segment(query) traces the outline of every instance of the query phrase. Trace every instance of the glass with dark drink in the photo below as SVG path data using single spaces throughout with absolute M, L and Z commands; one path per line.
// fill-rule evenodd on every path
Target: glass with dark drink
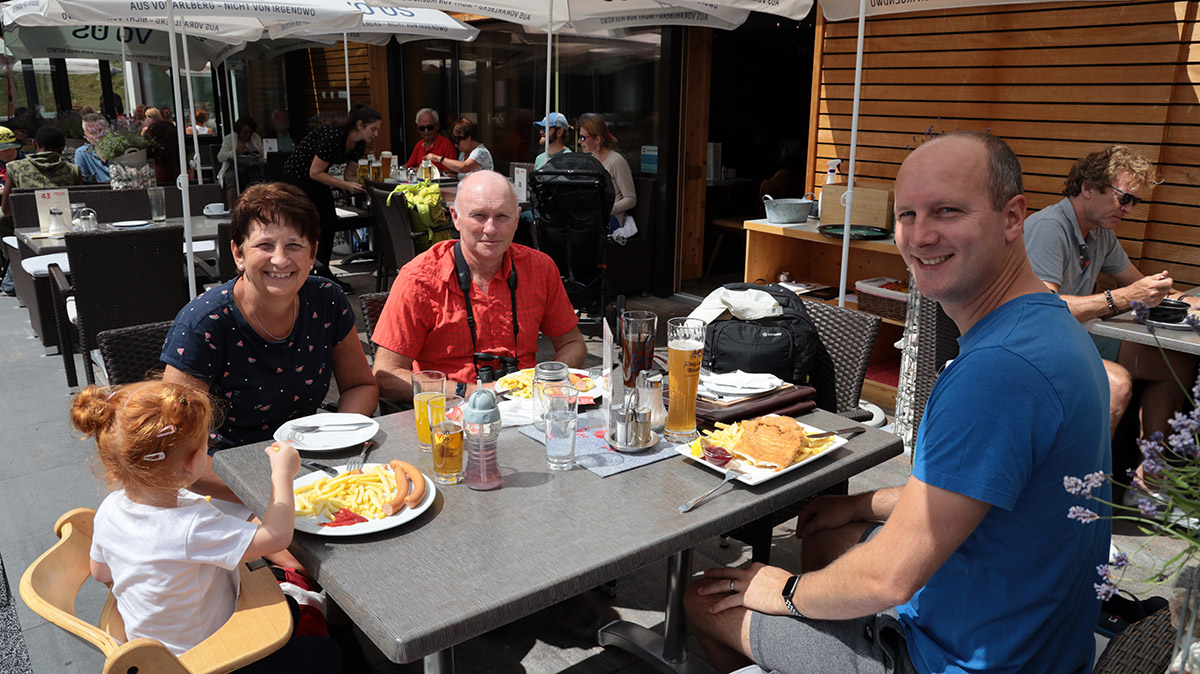
M 654 368 L 653 362 L 657 324 L 657 315 L 649 311 L 624 311 L 620 318 L 620 333 L 622 356 L 622 374 L 626 389 L 635 387 L 637 373 Z

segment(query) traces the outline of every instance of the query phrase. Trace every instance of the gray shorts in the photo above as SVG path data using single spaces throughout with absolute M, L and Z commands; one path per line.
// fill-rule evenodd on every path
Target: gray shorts
M 903 629 L 892 610 L 885 613 L 852 620 L 834 621 L 804 619 L 753 613 L 750 627 L 751 658 L 762 668 L 775 674 L 794 674 L 804 672 L 824 672 L 872 674 L 916 674 L 907 650 Z M 864 542 L 876 535 L 883 524 L 876 524 L 867 528 L 860 540 Z

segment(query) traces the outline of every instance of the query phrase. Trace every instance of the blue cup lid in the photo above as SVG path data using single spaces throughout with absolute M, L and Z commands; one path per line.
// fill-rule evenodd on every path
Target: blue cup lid
M 464 410 L 464 422 L 468 424 L 484 425 L 500 421 L 500 413 L 497 407 L 496 393 L 488 389 L 477 389 L 467 400 Z

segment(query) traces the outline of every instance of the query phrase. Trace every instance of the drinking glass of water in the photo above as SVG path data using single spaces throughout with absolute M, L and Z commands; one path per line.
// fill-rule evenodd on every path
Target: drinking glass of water
M 548 467 L 552 470 L 570 470 L 574 465 L 574 457 L 577 423 L 579 392 L 575 387 L 565 384 L 547 384 L 542 391 L 543 401 L 545 405 L 545 432 Z

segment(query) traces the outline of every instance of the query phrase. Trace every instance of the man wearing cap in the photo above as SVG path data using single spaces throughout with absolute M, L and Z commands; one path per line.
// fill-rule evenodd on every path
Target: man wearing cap
M 442 175 L 453 175 L 454 171 L 449 171 L 440 161 L 448 156 L 457 158 L 458 153 L 453 143 L 445 136 L 440 133 L 440 122 L 438 112 L 431 108 L 422 108 L 417 114 L 415 119 L 421 138 L 416 144 L 405 166 L 410 169 L 418 166 L 426 154 L 435 154 L 434 165 Z
M 539 127 L 540 138 L 538 147 L 545 147 L 546 135 L 549 134 L 549 153 L 544 151 L 535 157 L 534 166 L 535 170 L 542 168 L 550 159 L 562 153 L 571 151 L 565 144 L 571 127 L 565 116 L 557 112 L 551 112 L 544 120 L 535 122 L 535 126 Z

